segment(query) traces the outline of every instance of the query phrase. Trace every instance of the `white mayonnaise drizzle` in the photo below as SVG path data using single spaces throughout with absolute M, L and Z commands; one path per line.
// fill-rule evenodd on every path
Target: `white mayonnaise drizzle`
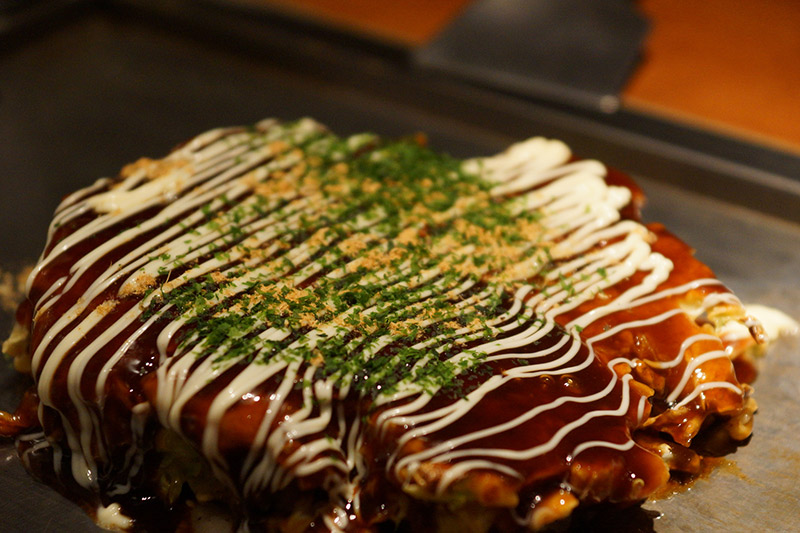
M 31 276 L 27 289 L 45 268 L 98 233 L 149 209 L 158 209 L 153 216 L 97 245 L 73 263 L 69 277 L 56 280 L 39 299 L 34 313 L 46 312 L 89 271 L 99 271 L 81 298 L 57 319 L 38 343 L 31 359 L 42 405 L 54 408 L 53 389 L 57 373 L 67 371 L 67 390 L 77 418 L 60 417 L 72 457 L 72 476 L 84 487 L 97 487 L 99 463 L 108 459 L 101 421 L 108 377 L 142 336 L 158 327 L 157 394 L 152 406 L 143 405 L 131 428 L 140 437 L 150 409 L 164 427 L 182 435 L 185 409 L 203 388 L 237 364 L 239 373 L 211 400 L 198 446 L 219 478 L 240 487 L 245 496 L 283 488 L 295 478 L 329 471 L 330 492 L 358 513 L 358 487 L 367 472 L 361 453 L 365 429 L 360 413 L 347 413 L 335 400 L 355 393 L 340 374 L 314 381 L 316 365 L 277 358 L 266 364 L 246 363 L 244 355 L 220 363 L 214 360 L 228 349 L 225 344 L 200 360 L 203 347 L 195 341 L 169 354 L 168 346 L 189 316 L 166 320 L 171 309 L 165 305 L 144 321 L 141 313 L 156 293 L 99 329 L 108 310 L 98 307 L 86 313 L 87 305 L 117 284 L 134 291 L 180 256 L 188 264 L 224 243 L 227 230 L 204 225 L 204 210 L 220 209 L 223 197 L 253 206 L 252 187 L 296 166 L 303 157 L 290 147 L 322 131 L 316 123 L 306 120 L 289 126 L 265 120 L 254 133 L 228 129 L 215 130 L 195 138 L 158 164 L 146 162 L 109 188 L 107 179 L 66 198 L 58 208 L 50 232 L 88 212 L 98 216 L 50 248 Z M 631 399 L 630 374 L 618 375 L 614 367 L 626 358 L 608 362 L 608 381 L 578 395 L 567 395 L 481 429 L 437 442 L 435 434 L 466 419 L 485 397 L 517 381 L 578 373 L 596 363 L 595 345 L 634 329 L 661 324 L 685 312 L 679 309 L 625 321 L 586 339 L 579 334 L 597 321 L 720 282 L 712 279 L 696 280 L 682 286 L 660 289 L 675 267 L 669 259 L 651 249 L 652 235 L 642 224 L 620 218 L 620 210 L 631 201 L 631 190 L 605 183 L 606 168 L 597 161 L 570 162 L 571 153 L 563 143 L 537 138 L 515 145 L 497 156 L 466 161 L 464 167 L 495 184 L 490 196 L 518 195 L 515 209 L 541 212 L 542 242 L 552 243 L 549 253 L 559 266 L 543 274 L 546 291 L 522 282 L 504 314 L 487 322 L 495 334 L 510 333 L 472 348 L 486 354 L 486 362 L 521 361 L 503 375 L 490 376 L 463 397 L 437 409 L 426 409 L 434 393 L 414 383 L 402 383 L 394 393 L 377 397 L 375 405 L 385 407 L 375 421 L 380 436 L 403 428 L 385 468 L 402 485 L 408 487 L 424 464 L 449 464 L 434 488 L 439 495 L 472 470 L 492 470 L 515 480 L 521 476 L 509 463 L 537 458 L 555 449 L 575 430 L 598 417 L 622 417 L 633 408 L 640 423 L 645 416 L 646 398 Z M 227 273 L 233 261 L 247 261 L 251 273 L 232 284 L 221 299 L 244 293 L 253 279 L 278 278 L 274 265 L 282 256 L 301 266 L 290 281 L 296 286 L 320 273 L 334 279 L 346 270 L 324 271 L 323 257 L 311 260 L 326 244 L 306 242 L 283 255 L 278 240 L 298 227 L 302 218 L 335 206 L 332 200 L 293 191 L 276 192 L 267 199 L 263 216 L 250 215 L 239 223 L 253 247 L 266 249 L 256 260 L 233 248 L 227 258 L 208 259 L 167 282 L 161 290 L 169 291 L 215 272 Z M 695 385 L 693 375 L 707 363 L 726 356 L 717 336 L 701 333 L 687 338 L 668 361 L 646 361 L 654 369 L 683 367 L 681 379 L 666 399 L 680 407 L 715 388 L 743 394 L 737 385 L 722 380 Z M 240 472 L 232 472 L 221 449 L 221 424 L 227 412 L 268 380 L 278 380 L 269 398 L 259 398 L 266 405 Z M 618 390 L 619 404 L 568 420 L 546 440 L 523 449 L 472 445 L 484 438 L 503 435 L 567 404 L 592 404 Z M 419 302 L 439 292 L 450 291 L 454 312 L 469 303 L 482 303 L 492 295 L 488 292 L 466 297 L 475 282 L 447 285 L 437 265 L 420 273 L 413 289 Z M 642 279 L 607 302 L 569 320 L 558 342 L 538 350 L 530 348 L 539 340 L 559 332 L 557 320 L 638 273 Z M 480 337 L 467 326 L 452 335 L 439 336 L 418 345 L 437 354 L 437 346 L 452 341 L 457 347 Z M 347 223 L 349 230 L 376 240 L 381 213 L 367 213 Z M 628 451 L 635 443 L 629 438 L 623 442 L 588 440 L 573 447 L 569 460 L 594 447 Z M 83 372 L 89 366 L 97 367 L 97 351 L 124 332 L 131 331 L 93 378 Z M 96 511 L 101 526 L 125 528 L 130 523 L 115 504 Z M 539 274 L 546 260 L 541 254 L 516 265 L 517 280 L 525 280 Z M 322 324 L 305 336 L 302 345 L 313 348 L 318 339 L 343 335 L 340 327 Z M 301 406 L 276 419 L 300 379 L 314 384 L 303 389 Z M 333 532 L 346 529 L 350 514 L 338 506 L 324 521 Z M 107 253 L 131 241 L 141 243 L 112 264 L 102 264 Z M 738 303 L 728 292 L 711 293 L 697 314 L 719 303 Z M 257 333 L 262 340 L 283 341 L 292 332 L 269 327 Z M 379 271 L 373 278 L 399 287 L 401 272 Z M 415 453 L 404 452 L 403 445 L 427 437 L 432 444 Z M 301 443 L 279 464 L 276 457 L 292 442 Z M 137 470 L 142 456 L 132 449 L 127 463 Z M 470 254 L 470 247 L 442 250 L 441 254 Z M 388 337 L 375 341 L 374 353 L 393 341 Z M 90 388 L 95 397 L 85 397 L 85 379 L 95 379 Z M 329 425 L 340 428 L 336 437 L 325 437 Z M 450 361 L 462 361 L 468 353 L 456 351 Z M 369 315 L 376 307 L 367 305 L 357 311 Z M 687 351 L 702 352 L 685 362 Z M 115 489 L 120 494 L 130 488 L 123 484 Z M 154 228 L 170 227 L 152 236 Z M 75 349 L 87 337 L 92 341 Z
M 96 520 L 98 525 L 106 529 L 117 531 L 125 531 L 133 525 L 133 520 L 123 514 L 120 505 L 117 503 L 111 503 L 108 507 L 100 506 L 96 509 Z

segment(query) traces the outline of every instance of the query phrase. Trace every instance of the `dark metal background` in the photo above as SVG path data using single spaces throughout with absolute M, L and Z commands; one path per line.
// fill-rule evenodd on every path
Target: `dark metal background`
M 419 64 L 488 87 L 598 110 L 616 110 L 619 106 L 619 95 L 640 57 L 642 47 L 649 24 L 632 0 L 475 0 L 465 7 L 461 14 L 415 56 Z
M 243 17 L 222 13 L 214 1 L 199 2 L 193 10 L 183 1 L 103 3 L 37 30 L 19 30 L 0 40 L 0 267 L 9 271 L 34 262 L 40 251 L 50 216 L 60 197 L 142 156 L 160 157 L 176 144 L 206 129 L 223 125 L 248 124 L 269 116 L 291 119 L 310 115 L 342 134 L 367 130 L 390 136 L 426 131 L 432 146 L 458 156 L 489 154 L 525 137 L 540 134 L 566 139 L 579 155 L 597 158 L 638 176 L 650 198 L 646 219 L 661 221 L 699 250 L 698 255 L 746 301 L 764 303 L 800 318 L 800 162 L 796 156 L 627 113 L 605 117 L 471 88 L 409 67 L 403 51 L 387 48 L 364 52 L 363 43 L 333 39 L 322 31 L 254 14 Z M 753 439 L 730 458 L 732 464 L 695 483 L 690 491 L 644 506 L 664 513 L 660 519 L 640 513 L 608 526 L 610 531 L 785 531 L 800 530 L 800 441 L 800 418 L 796 416 L 800 394 L 800 348 L 795 338 L 777 344 L 755 386 L 760 410 Z M 0 443 L 0 532 L 87 532 L 93 527 L 79 509 L 28 477 L 8 443 Z M 0 368 L 0 408 L 12 409 L 25 383 L 6 365 Z M 4 334 L 11 323 L 6 315 L 1 326 Z M 603 530 L 596 523 L 584 530 Z

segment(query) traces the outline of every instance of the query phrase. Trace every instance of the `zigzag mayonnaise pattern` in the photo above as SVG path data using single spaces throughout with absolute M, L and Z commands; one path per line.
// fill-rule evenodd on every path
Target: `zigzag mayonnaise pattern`
M 389 440 L 384 474 L 408 492 L 441 499 L 472 472 L 493 472 L 518 488 L 526 482 L 525 466 L 564 446 L 569 449 L 561 460 L 571 463 L 590 450 L 622 453 L 637 446 L 631 430 L 653 421 L 646 386 L 633 387 L 635 360 L 628 354 L 603 359 L 596 351 L 626 335 L 688 316 L 693 319 L 715 306 L 739 302 L 710 276 L 669 285 L 674 262 L 651 248 L 655 236 L 644 226 L 619 214 L 632 200 L 630 188 L 607 184 L 605 166 L 595 161 L 572 161 L 568 148 L 560 142 L 536 138 L 516 145 L 500 155 L 464 162 L 463 171 L 482 180 L 471 194 L 438 210 L 391 212 L 392 204 L 360 204 L 355 189 L 383 188 L 383 182 L 349 181 L 347 163 L 355 157 L 381 158 L 382 146 L 373 136 L 361 135 L 343 141 L 343 153 L 317 172 L 341 172 L 344 191 L 313 178 L 315 155 L 330 150 L 331 136 L 312 120 L 283 124 L 269 119 L 252 130 L 218 129 L 199 136 L 159 161 L 140 161 L 116 180 L 105 179 L 66 198 L 56 211 L 47 248 L 28 283 L 36 318 L 59 310 L 45 331 L 35 332 L 32 359 L 43 421 L 46 408 L 58 413 L 71 457 L 71 474 L 82 487 L 100 491 L 99 473 L 112 461 L 103 422 L 110 378 L 146 338 L 154 339 L 153 391 L 131 411 L 132 444 L 120 469 L 132 477 L 141 467 L 145 429 L 150 419 L 194 442 L 219 478 L 246 498 L 288 487 L 294 479 L 322 475 L 333 506 L 324 523 L 332 530 L 344 530 L 362 514 L 360 488 L 375 467 L 362 456 L 368 442 Z M 653 371 L 677 371 L 666 394 L 667 407 L 685 407 L 713 392 L 743 398 L 740 384 L 724 377 L 697 383 L 699 372 L 729 355 L 716 335 L 701 332 L 685 338 L 667 359 L 645 361 Z M 189 327 L 199 322 L 227 324 L 226 317 L 248 313 L 276 294 L 270 317 L 305 306 L 290 323 L 243 322 L 213 347 Z M 260 417 L 252 420 L 250 447 L 234 464 L 226 450 L 226 416 L 244 402 L 260 402 Z M 556 384 L 568 391 L 519 411 L 513 407 L 489 423 L 480 409 L 505 394 L 518 394 L 523 382 L 532 389 Z M 527 236 L 510 244 L 460 221 L 502 203 L 503 230 Z M 370 289 L 369 295 L 342 307 L 340 288 L 323 294 L 332 301 L 306 303 L 309 292 L 320 286 Z M 418 381 L 435 364 L 471 386 L 449 397 L 443 380 Z M 223 383 L 203 405 L 201 430 L 187 430 L 187 415 L 216 380 Z M 658 308 L 659 303 L 696 291 L 704 297 L 691 308 Z M 346 360 L 377 361 L 385 361 L 369 375 L 354 375 Z M 42 287 L 42 276 L 78 251 L 67 272 Z M 518 439 L 533 424 L 550 424 L 559 421 L 544 438 Z M 597 423 L 623 428 L 612 435 L 585 436 L 581 429 Z M 325 351 L 332 342 L 341 346 L 341 369 Z M 202 303 L 185 303 L 202 283 Z M 121 495 L 131 488 L 122 483 L 107 491 Z M 56 388 L 65 374 L 67 401 Z M 427 255 L 404 251 L 422 243 Z M 367 379 L 381 390 L 365 390 L 360 383 Z M 400 344 L 419 357 L 405 360 Z M 233 350 L 245 338 L 249 349 Z M 386 301 L 387 293 L 404 297 Z

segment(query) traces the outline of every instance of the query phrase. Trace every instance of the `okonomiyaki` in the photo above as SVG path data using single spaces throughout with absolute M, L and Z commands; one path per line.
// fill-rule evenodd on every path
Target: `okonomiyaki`
M 538 531 L 564 522 L 578 506 L 639 504 L 675 478 L 699 474 L 704 460 L 691 443 L 710 432 L 738 442 L 750 436 L 755 405 L 748 382 L 756 375 L 749 351 L 764 336 L 759 324 L 688 247 L 659 224 L 643 224 L 638 214 L 644 195 L 629 178 L 593 160 L 578 159 L 559 141 L 533 137 L 497 155 L 461 161 L 431 150 L 417 137 L 389 140 L 367 133 L 340 138 L 309 118 L 293 122 L 266 120 L 250 128 L 221 128 L 199 135 L 161 159 L 142 159 L 64 199 L 54 214 L 45 250 L 29 278 L 14 330 L 3 348 L 35 382 L 15 414 L 0 419 L 1 434 L 16 437 L 20 456 L 30 472 L 80 503 L 104 527 L 135 531 L 177 531 L 199 505 L 219 505 L 240 531 Z M 743 323 L 753 338 L 725 335 L 731 322 Z

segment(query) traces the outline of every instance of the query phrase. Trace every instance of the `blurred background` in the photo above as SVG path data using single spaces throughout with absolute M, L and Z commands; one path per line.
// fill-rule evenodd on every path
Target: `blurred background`
M 609 112 L 623 107 L 797 152 L 800 146 L 800 2 L 793 0 L 408 0 L 199 0 L 195 2 L 165 1 L 0 0 L 0 37 L 28 32 L 44 19 L 61 18 L 68 8 L 90 4 L 108 4 L 162 12 L 214 7 L 259 16 L 281 16 L 378 45 L 409 51 L 420 65 L 492 83 L 500 88 L 580 106 L 595 103 Z M 582 80 L 577 70 L 586 71 Z
M 647 27 L 640 41 L 630 37 L 627 43 L 638 55 L 618 93 L 623 104 L 643 112 L 653 113 L 800 151 L 800 2 L 792 0 L 647 0 L 616 2 L 600 0 L 591 3 L 630 11 L 642 15 Z M 313 18 L 348 31 L 414 48 L 426 47 L 479 0 L 395 0 L 391 2 L 377 2 L 370 0 L 231 0 L 237 2 L 274 7 L 301 17 Z M 544 2 L 569 15 L 575 13 L 574 2 Z M 542 2 L 530 1 L 523 10 Z M 512 35 L 524 42 L 527 35 Z M 525 53 L 519 48 L 512 53 Z

